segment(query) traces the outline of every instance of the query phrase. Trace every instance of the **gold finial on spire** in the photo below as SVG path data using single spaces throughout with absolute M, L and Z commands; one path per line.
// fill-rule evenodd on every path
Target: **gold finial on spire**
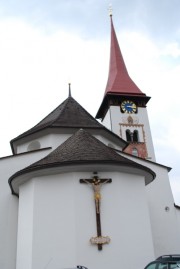
M 109 9 L 108 7 L 109 12 L 109 16 L 112 17 L 113 13 L 112 10 L 113 12 L 112 5 L 113 4 L 109 4 Z

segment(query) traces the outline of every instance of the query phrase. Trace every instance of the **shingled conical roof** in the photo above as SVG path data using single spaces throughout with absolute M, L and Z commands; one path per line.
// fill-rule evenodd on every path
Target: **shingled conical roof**
M 130 163 L 135 163 L 131 161 L 122 157 L 113 150 L 101 142 L 93 136 L 88 132 L 83 129 L 80 129 L 56 149 L 46 157 L 32 165 L 31 167 L 41 166 L 46 165 L 53 165 L 63 163 L 94 162 L 115 161 L 122 162 L 124 161 Z
M 78 129 L 82 128 L 87 129 L 91 129 L 102 130 L 114 137 L 118 138 L 119 143 L 121 139 L 122 147 L 124 147 L 128 144 L 126 142 L 110 131 L 100 123 L 85 110 L 76 100 L 69 95 L 69 97 L 35 126 L 17 137 L 12 140 L 11 141 L 11 146 L 14 154 L 14 150 L 13 143 L 21 139 L 38 132 L 49 128 L 53 129 L 54 128 L 74 128 Z
M 121 166 L 125 166 L 131 168 L 137 169 L 143 171 L 151 177 L 150 181 L 152 181 L 155 176 L 154 172 L 148 168 L 141 165 L 118 154 L 114 149 L 110 148 L 90 134 L 90 133 L 82 129 L 78 131 L 52 152 L 48 155 L 42 159 L 36 162 L 24 169 L 16 173 L 9 179 L 9 183 L 13 192 L 13 181 L 19 176 L 32 172 L 39 170 L 52 168 L 55 167 L 70 166 L 74 165 L 91 164 L 97 165 L 98 164 L 109 164 Z
M 84 128 L 88 127 L 97 128 L 99 128 L 103 126 L 96 120 L 74 99 L 70 96 L 68 98 L 55 109 L 36 125 L 34 127 L 12 140 L 13 141 L 20 138 L 24 137 L 46 128 L 70 127 Z

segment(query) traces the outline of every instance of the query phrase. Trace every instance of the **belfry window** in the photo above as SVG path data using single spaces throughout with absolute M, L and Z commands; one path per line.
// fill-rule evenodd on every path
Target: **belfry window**
M 128 130 L 130 129 L 126 130 L 126 138 L 127 142 L 131 142 L 132 141 L 131 134 L 130 130 Z
M 139 142 L 139 138 L 138 131 L 136 129 L 133 133 L 133 142 Z
M 127 142 L 139 142 L 139 135 L 137 130 L 134 130 L 132 133 L 128 128 L 126 131 L 126 138 Z

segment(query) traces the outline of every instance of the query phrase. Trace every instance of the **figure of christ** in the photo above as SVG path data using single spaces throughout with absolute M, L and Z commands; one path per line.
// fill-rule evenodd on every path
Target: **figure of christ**
M 100 190 L 102 186 L 103 185 L 108 182 L 110 182 L 110 179 L 102 180 L 102 181 L 96 176 L 94 176 L 92 180 L 83 179 L 82 181 L 83 181 L 89 185 L 91 185 L 93 189 L 94 193 L 94 197 L 96 208 L 96 213 L 99 214 L 100 214 L 100 209 L 101 195 Z

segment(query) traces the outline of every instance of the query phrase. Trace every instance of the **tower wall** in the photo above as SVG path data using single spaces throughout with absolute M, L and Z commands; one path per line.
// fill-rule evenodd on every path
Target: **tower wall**
M 110 107 L 103 121 L 104 126 L 105 125 L 109 122 L 108 127 L 110 127 L 113 132 L 118 135 L 122 138 L 127 141 L 126 132 L 128 129 L 131 133 L 136 130 L 138 131 L 139 141 L 139 146 L 135 145 L 137 143 L 134 143 L 134 148 L 135 147 L 140 151 L 146 151 L 145 158 L 150 160 L 155 161 L 155 157 L 154 150 L 151 133 L 148 117 L 146 108 L 142 107 L 138 107 L 138 113 L 136 114 L 121 113 L 120 106 L 110 106 Z M 132 153 L 127 150 L 126 153 Z M 138 157 L 142 157 L 144 156 L 140 156 Z

